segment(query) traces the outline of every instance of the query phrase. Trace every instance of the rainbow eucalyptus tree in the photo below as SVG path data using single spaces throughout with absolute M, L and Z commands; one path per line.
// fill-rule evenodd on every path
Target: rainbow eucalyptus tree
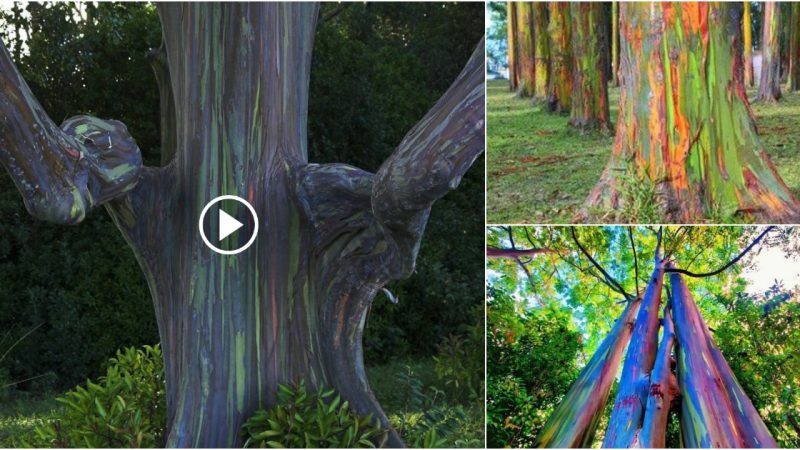
M 770 103 L 778 101 L 781 97 L 780 79 L 781 75 L 780 40 L 781 12 L 780 4 L 775 2 L 765 2 L 763 14 L 762 37 L 761 43 L 762 47 L 762 59 L 760 80 L 758 94 L 758 100 Z
M 534 27 L 534 2 L 513 2 L 516 13 L 515 41 L 517 46 L 515 52 L 515 62 L 517 66 L 518 76 L 518 85 L 516 91 L 518 96 L 523 97 L 530 97 L 534 95 L 535 91 L 536 72 L 535 55 L 536 47 Z
M 572 91 L 570 125 L 580 129 L 610 129 L 611 125 L 609 114 L 607 87 L 608 82 L 607 59 L 605 55 L 608 48 L 606 25 L 605 5 L 600 2 L 570 2 L 573 60 Z
M 612 25 L 611 40 L 611 67 L 612 71 L 611 78 L 611 82 L 612 86 L 619 87 L 619 81 L 618 73 L 619 67 L 619 2 L 614 1 L 612 4 L 612 17 L 611 21 Z
M 723 272 L 737 262 L 760 242 L 773 227 L 768 227 L 738 255 L 718 270 L 706 273 L 696 273 L 672 266 L 670 253 L 662 255 L 661 234 L 659 230 L 654 255 L 654 270 L 641 298 L 627 295 L 628 304 L 617 322 L 537 436 L 536 444 L 541 447 L 589 447 L 614 377 L 619 369 L 623 348 L 628 344 L 617 391 L 602 447 L 623 448 L 629 447 L 662 448 L 666 445 L 666 432 L 670 414 L 674 412 L 679 415 L 682 440 L 688 447 L 725 447 L 746 448 L 777 447 L 776 443 L 756 410 L 736 380 L 730 368 L 716 345 L 682 277 L 709 277 Z M 605 277 L 621 288 L 578 242 L 573 228 L 572 233 L 577 246 Z M 672 289 L 659 320 L 666 274 Z M 663 332 L 659 343 L 659 327 Z M 635 249 L 631 233 L 631 246 Z
M 508 21 L 507 28 L 507 56 L 509 76 L 509 86 L 510 90 L 515 92 L 518 87 L 518 83 L 517 40 L 517 9 L 514 2 L 508 1 L 506 4 Z
M 571 108 L 572 88 L 572 70 L 573 64 L 570 9 L 570 4 L 566 2 L 549 2 L 549 15 L 548 34 L 550 38 L 550 70 L 547 94 L 548 111 L 560 114 L 569 112 Z
M 744 75 L 744 83 L 750 87 L 754 86 L 754 81 L 752 57 L 752 23 L 751 6 L 750 1 L 745 1 L 744 3 L 742 23 L 743 31 L 743 53 Z
M 792 91 L 800 90 L 800 3 L 796 2 L 791 2 L 791 13 L 789 25 L 790 35 L 788 36 L 789 40 L 789 89 Z
M 533 21 L 534 45 L 534 73 L 535 71 L 533 95 L 535 101 L 544 101 L 547 97 L 547 91 L 549 82 L 550 60 L 549 37 L 547 32 L 548 28 L 548 4 L 545 2 L 533 2 Z
M 655 204 L 666 222 L 691 223 L 713 215 L 725 217 L 740 216 L 765 222 L 790 222 L 797 219 L 800 205 L 773 167 L 759 138 L 742 79 L 741 34 L 741 3 L 670 2 L 658 3 L 633 2 L 620 4 L 620 90 L 619 111 L 613 153 L 598 183 L 587 198 L 586 208 L 576 219 L 587 220 L 589 209 L 614 210 L 625 207 L 631 187 L 622 183 L 652 186 Z
M 377 291 L 390 280 L 410 276 L 432 203 L 458 185 L 460 178 L 483 150 L 484 116 L 484 54 L 482 41 L 451 87 L 374 174 L 343 164 L 309 164 L 306 134 L 309 75 L 318 5 L 311 3 L 159 3 L 164 53 L 156 66 L 162 86 L 162 127 L 167 163 L 162 167 L 142 167 L 140 151 L 122 123 L 83 116 L 69 119 L 59 127 L 46 115 L 15 67 L 5 47 L 0 46 L 0 161 L 13 179 L 29 212 L 37 218 L 63 224 L 79 223 L 92 208 L 104 205 L 137 257 L 152 294 L 165 362 L 167 394 L 168 446 L 229 447 L 239 445 L 239 425 L 257 408 L 273 405 L 279 384 L 305 379 L 309 385 L 334 387 L 360 415 L 372 414 L 390 427 L 367 382 L 362 359 L 362 335 L 367 311 Z M 262 219 L 255 245 L 236 255 L 219 255 L 205 246 L 198 235 L 197 220 L 206 202 L 225 193 L 247 198 Z M 391 430 L 386 445 L 401 446 L 399 436 Z

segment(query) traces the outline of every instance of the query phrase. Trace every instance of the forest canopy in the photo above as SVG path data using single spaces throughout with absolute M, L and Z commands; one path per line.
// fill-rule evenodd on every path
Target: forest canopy
M 487 232 L 487 272 L 488 294 L 487 338 L 488 356 L 487 402 L 488 446 L 532 446 L 548 419 L 626 307 L 626 297 L 642 296 L 653 269 L 659 228 L 649 227 L 519 227 L 488 227 Z M 738 381 L 780 447 L 796 447 L 800 442 L 800 415 L 800 364 L 797 360 L 800 344 L 798 288 L 797 253 L 800 240 L 793 228 L 772 228 L 736 263 L 715 275 L 704 277 L 682 277 L 713 337 Z M 766 231 L 765 227 L 663 227 L 661 247 L 674 266 L 700 275 L 723 268 Z M 601 445 L 617 391 L 617 380 L 602 411 L 593 446 Z M 666 447 L 680 445 L 677 418 L 673 414 L 667 427 Z M 513 256 L 491 257 L 502 250 L 520 252 Z M 668 293 L 671 287 L 666 276 L 664 283 Z

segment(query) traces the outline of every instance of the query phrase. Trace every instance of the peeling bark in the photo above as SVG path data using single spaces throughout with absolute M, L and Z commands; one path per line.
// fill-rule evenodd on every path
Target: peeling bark
M 655 257 L 655 267 L 647 287 L 635 322 L 630 344 L 627 351 L 617 394 L 602 447 L 625 448 L 633 446 L 642 426 L 650 385 L 649 381 L 655 359 L 658 342 L 658 314 L 661 301 L 664 272 L 664 262 L 661 258 L 658 248 Z
M 311 389 L 323 384 L 336 389 L 359 415 L 373 414 L 388 429 L 390 423 L 370 390 L 363 365 L 362 337 L 367 311 L 377 292 L 390 280 L 410 276 L 432 203 L 454 188 L 484 148 L 484 44 L 480 43 L 457 80 L 420 122 L 414 126 L 375 175 L 344 164 L 308 164 L 306 148 L 308 85 L 318 5 L 309 3 L 159 3 L 167 72 L 156 67 L 162 94 L 171 90 L 173 105 L 162 103 L 162 112 L 174 107 L 174 117 L 164 117 L 162 128 L 169 163 L 161 168 L 141 168 L 139 153 L 121 124 L 83 117 L 67 121 L 61 131 L 52 124 L 30 94 L 3 48 L 0 52 L 0 106 L 3 110 L 1 158 L 35 215 L 60 222 L 77 223 L 90 207 L 104 203 L 143 268 L 153 298 L 165 362 L 167 393 L 168 447 L 238 447 L 240 425 L 255 409 L 274 405 L 278 384 L 304 380 Z M 207 202 L 222 194 L 238 195 L 252 204 L 262 221 L 258 238 L 249 250 L 229 257 L 214 253 L 197 237 L 197 218 Z M 396 432 L 390 429 L 385 446 L 403 446 Z
M 683 439 L 687 447 L 777 448 L 777 444 L 770 434 L 755 408 L 738 383 L 705 324 L 689 291 L 680 274 L 672 273 L 669 277 L 673 295 L 669 303 L 673 312 L 678 346 L 678 378 L 681 394 L 681 430 Z
M 673 404 L 673 400 L 680 394 L 677 379 L 672 370 L 672 354 L 675 338 L 674 326 L 669 308 L 664 309 L 662 324 L 662 338 L 658 349 L 654 367 L 650 377 L 650 382 L 645 414 L 639 439 L 639 443 L 642 448 L 666 448 L 666 432 L 669 415 Z
M 569 122 L 571 126 L 581 129 L 594 129 L 611 130 L 608 106 L 606 58 L 605 53 L 608 49 L 606 25 L 605 6 L 599 2 L 571 2 L 570 6 L 573 59 L 573 81 L 571 113 Z
M 611 387 L 616 376 L 623 353 L 631 337 L 633 322 L 641 303 L 640 298 L 628 303 L 612 329 L 600 345 L 562 401 L 555 409 L 537 436 L 534 446 L 556 448 L 585 448 L 590 447 L 600 418 L 609 396 Z
M 780 4 L 768 1 L 764 3 L 762 34 L 762 59 L 760 81 L 757 99 L 769 103 L 777 102 L 781 97 L 780 82 L 781 65 L 780 50 L 780 41 L 779 37 L 781 22 Z
M 573 63 L 570 6 L 569 2 L 549 2 L 549 18 L 548 33 L 550 37 L 550 51 L 551 59 L 547 97 L 548 111 L 560 114 L 567 113 L 571 110 L 572 87 L 572 71 Z
M 600 180 L 588 197 L 586 207 L 576 220 L 587 220 L 589 208 L 618 209 L 626 207 L 621 184 L 633 179 L 653 186 L 656 204 L 663 214 L 664 222 L 691 223 L 710 217 L 742 216 L 764 222 L 793 222 L 800 214 L 800 205 L 776 172 L 765 152 L 752 117 L 742 78 L 740 3 L 688 3 L 667 2 L 663 3 L 621 3 L 620 110 L 612 156 Z

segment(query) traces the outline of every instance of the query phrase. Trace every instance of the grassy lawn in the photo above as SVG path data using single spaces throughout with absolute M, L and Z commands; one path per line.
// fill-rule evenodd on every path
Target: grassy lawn
M 415 442 L 424 442 L 425 435 L 431 428 L 435 428 L 435 438 L 439 447 L 484 447 L 483 399 L 468 399 L 458 390 L 446 385 L 436 376 L 433 358 L 409 361 L 396 361 L 380 366 L 367 368 L 368 377 L 375 393 L 393 424 L 409 446 L 414 446 Z M 60 394 L 54 393 L 32 395 L 24 392 L 0 390 L 0 448 L 27 447 L 37 421 L 46 418 L 59 405 L 54 399 Z
M 487 223 L 571 223 L 575 214 L 580 210 L 588 194 L 600 177 L 602 171 L 610 156 L 613 137 L 595 132 L 582 133 L 567 126 L 568 117 L 549 114 L 542 106 L 532 104 L 530 100 L 516 98 L 509 90 L 505 80 L 489 80 L 487 87 Z M 796 158 L 800 145 L 800 92 L 788 94 L 784 92 L 784 97 L 777 105 L 753 104 L 759 131 L 767 150 L 779 173 L 795 195 L 800 197 L 800 158 Z M 616 124 L 618 88 L 609 91 L 612 118 Z M 751 101 L 756 91 L 749 91 Z

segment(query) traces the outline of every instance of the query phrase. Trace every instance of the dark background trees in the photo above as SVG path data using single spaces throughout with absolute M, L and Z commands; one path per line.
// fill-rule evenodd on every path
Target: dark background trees
M 65 388 L 99 372 L 105 359 L 121 346 L 156 342 L 158 338 L 149 291 L 130 251 L 104 211 L 93 212 L 79 228 L 49 225 L 29 217 L 7 174 L 0 175 L 0 295 L 4 307 L 0 312 L 0 329 L 10 330 L 7 342 L 42 324 L 1 363 L 10 379 L 17 380 L 52 373 L 20 386 L 25 389 Z M 313 160 L 324 162 L 345 160 L 368 170 L 375 170 L 414 123 L 425 113 L 458 74 L 482 33 L 483 4 L 351 4 L 338 10 L 334 4 L 324 6 L 320 17 L 328 17 L 318 28 L 315 43 L 309 105 L 309 152 Z M 81 112 L 124 121 L 142 149 L 146 165 L 159 163 L 158 91 L 145 53 L 161 42 L 158 17 L 151 4 L 29 4 L 3 13 L 4 39 L 21 72 L 48 113 L 57 121 Z M 367 363 L 382 363 L 389 357 L 426 356 L 436 353 L 436 346 L 447 334 L 465 334 L 464 327 L 479 323 L 482 286 L 482 207 L 482 164 L 480 160 L 464 179 L 459 190 L 446 197 L 433 209 L 414 278 L 388 286 L 400 300 L 397 305 L 379 297 L 371 310 L 365 337 Z M 451 251 L 457 241 L 462 260 L 475 261 L 468 265 L 456 264 Z M 32 36 L 24 45 L 18 44 L 17 28 L 23 37 Z

